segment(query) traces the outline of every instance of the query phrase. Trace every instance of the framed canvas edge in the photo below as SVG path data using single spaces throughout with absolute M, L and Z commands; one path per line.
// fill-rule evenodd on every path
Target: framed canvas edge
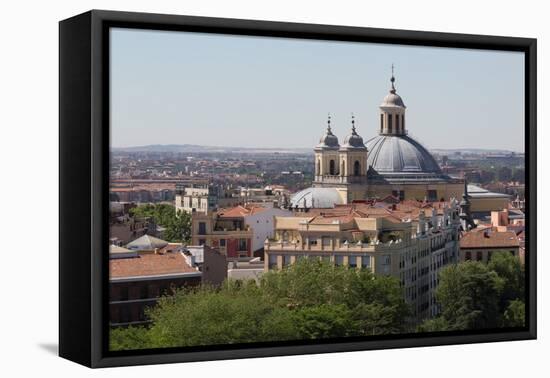
M 191 16 L 183 16 L 94 10 L 77 17 L 90 17 L 90 40 L 91 57 L 89 62 L 91 77 L 89 89 L 91 93 L 89 131 L 91 157 L 90 176 L 91 194 L 89 199 L 91 226 L 89 271 L 83 272 L 83 276 L 89 277 L 90 305 L 89 323 L 80 326 L 90 333 L 91 346 L 89 359 L 76 360 L 67 355 L 63 356 L 60 337 L 60 355 L 90 367 L 110 367 L 114 366 L 182 362 L 353 351 L 380 349 L 417 347 L 536 339 L 536 39 L 432 32 L 424 32 L 356 27 L 229 19 Z M 109 232 L 105 222 L 108 203 L 108 193 L 106 186 L 109 164 L 109 149 L 108 110 L 108 77 L 105 70 L 109 63 L 106 57 L 106 28 L 111 25 L 124 25 L 132 27 L 171 30 L 190 28 L 218 33 L 275 36 L 281 36 L 335 40 L 365 40 L 385 43 L 518 51 L 525 51 L 526 91 L 526 126 L 527 181 L 529 185 L 527 240 L 528 257 L 526 263 L 529 268 L 528 290 L 529 306 L 527 310 L 529 329 L 525 331 L 504 332 L 469 335 L 438 336 L 325 344 L 266 347 L 194 352 L 160 353 L 129 356 L 109 356 L 105 349 L 108 345 L 105 333 L 105 322 L 108 309 L 104 304 L 108 283 L 105 277 L 108 267 L 105 255 L 104 235 Z M 70 183 L 60 174 L 60 187 Z M 72 101 L 77 102 L 85 100 L 77 96 Z M 60 131 L 60 151 L 63 138 Z M 60 69 L 60 88 L 63 74 Z M 60 314 L 60 333 L 63 326 Z M 60 212 L 64 211 L 60 200 Z M 62 262 L 60 257 L 60 276 Z

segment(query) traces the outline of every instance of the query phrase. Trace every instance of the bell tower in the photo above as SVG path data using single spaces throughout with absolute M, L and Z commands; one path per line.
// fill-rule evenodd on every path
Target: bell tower
M 327 123 L 327 128 L 325 134 L 320 139 L 319 144 L 314 148 L 315 154 L 315 182 L 319 183 L 330 182 L 334 182 L 334 179 L 340 175 L 339 167 L 338 163 L 339 159 L 339 152 L 340 146 L 337 137 L 332 133 L 331 124 L 331 117 L 329 113 Z
M 357 133 L 355 125 L 355 118 L 352 113 L 351 125 L 352 123 L 351 133 L 345 138 L 344 143 L 340 148 L 340 176 L 344 178 L 343 182 L 361 182 L 366 179 L 367 169 L 367 147 L 364 145 L 363 138 Z
M 351 133 L 345 138 L 344 142 L 340 148 L 339 154 L 340 174 L 341 182 L 348 187 L 348 202 L 356 200 L 364 200 L 366 197 L 367 171 L 368 167 L 367 162 L 367 156 L 368 152 L 361 136 L 357 133 L 354 116 L 352 113 L 351 122 Z
M 380 107 L 379 134 L 382 135 L 406 135 L 407 133 L 405 125 L 405 111 L 406 107 L 401 97 L 396 93 L 394 71 L 394 67 L 392 63 L 391 88 L 388 95 L 384 99 Z

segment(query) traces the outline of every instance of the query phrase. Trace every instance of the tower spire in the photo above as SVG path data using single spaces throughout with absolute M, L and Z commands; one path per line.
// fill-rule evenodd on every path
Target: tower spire
M 391 81 L 391 87 L 392 87 L 390 91 L 391 93 L 395 93 L 396 91 L 394 84 L 395 83 L 394 70 L 394 64 L 392 63 L 391 69 L 392 73 L 390 81 Z
M 352 134 L 356 135 L 355 120 L 354 114 L 352 111 L 351 116 L 352 130 Z
M 327 133 L 331 134 L 331 115 L 329 111 L 328 115 L 327 126 Z

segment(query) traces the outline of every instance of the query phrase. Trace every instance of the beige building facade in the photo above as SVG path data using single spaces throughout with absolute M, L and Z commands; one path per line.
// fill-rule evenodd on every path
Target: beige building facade
M 460 220 L 458 216 L 457 203 L 438 203 L 432 206 L 409 201 L 401 204 L 366 204 L 341 205 L 326 211 L 313 210 L 293 217 L 275 218 L 275 237 L 265 241 L 264 252 L 265 270 L 281 270 L 302 258 L 321 259 L 335 265 L 361 269 L 368 269 L 377 274 L 390 275 L 399 279 L 407 301 L 412 306 L 414 322 L 436 315 L 439 310 L 435 302 L 434 291 L 438 283 L 437 274 L 445 265 L 458 262 Z

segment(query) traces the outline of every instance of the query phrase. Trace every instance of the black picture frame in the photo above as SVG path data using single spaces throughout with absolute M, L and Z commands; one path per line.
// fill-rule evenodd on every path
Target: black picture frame
M 60 172 L 59 277 L 59 356 L 90 367 L 101 367 L 304 354 L 395 348 L 535 339 L 537 334 L 536 295 L 536 39 L 367 28 L 153 14 L 93 10 L 62 21 L 59 25 L 59 165 Z M 109 27 L 130 28 L 313 39 L 494 50 L 525 52 L 525 130 L 527 223 L 526 254 L 527 281 L 526 294 L 526 328 L 459 332 L 432 333 L 349 339 L 273 344 L 269 343 L 202 348 L 180 348 L 119 352 L 108 352 L 108 308 L 107 304 L 108 288 L 108 243 L 109 101 Z

